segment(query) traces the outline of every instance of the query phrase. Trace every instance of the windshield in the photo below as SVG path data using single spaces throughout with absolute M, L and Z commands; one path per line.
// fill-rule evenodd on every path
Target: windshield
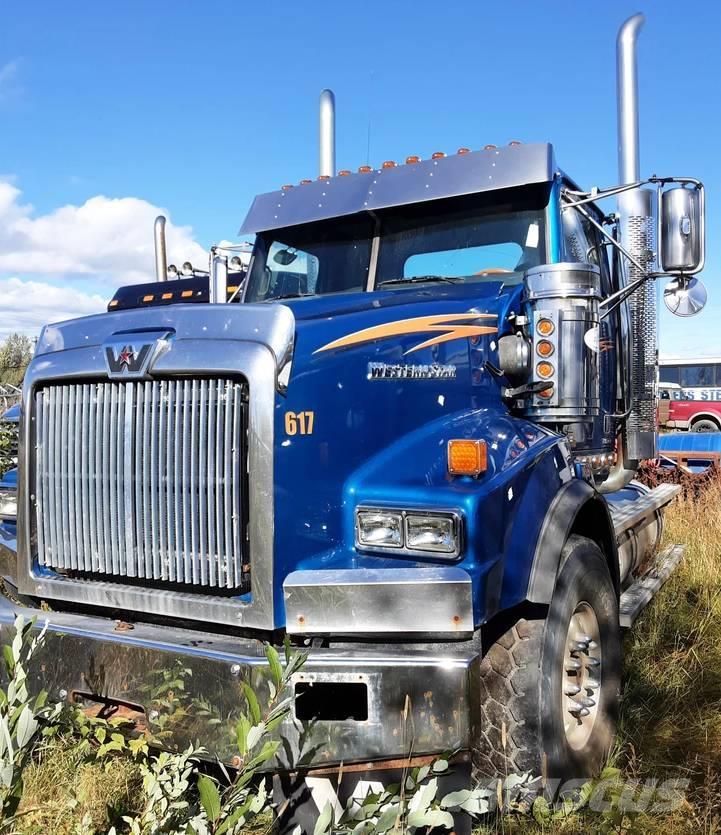
M 519 282 L 524 271 L 546 261 L 544 208 L 548 192 L 539 196 L 525 190 L 501 201 L 500 193 L 479 195 L 405 206 L 369 215 L 340 218 L 264 233 L 258 237 L 244 301 L 252 302 L 335 293 L 364 291 L 368 287 L 374 251 L 373 240 L 377 238 L 374 290 L 393 290 L 420 283 L 486 281 Z

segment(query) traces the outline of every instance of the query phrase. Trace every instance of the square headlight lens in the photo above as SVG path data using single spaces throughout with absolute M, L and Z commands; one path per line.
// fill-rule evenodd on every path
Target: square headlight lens
M 357 539 L 359 545 L 381 547 L 401 548 L 403 544 L 403 518 L 401 513 L 391 512 L 366 510 L 357 512 Z
M 0 521 L 14 521 L 17 517 L 17 492 L 13 489 L 0 489 Z
M 427 514 L 410 514 L 406 515 L 406 548 L 412 550 L 451 554 L 457 554 L 459 550 L 458 533 L 455 517 Z

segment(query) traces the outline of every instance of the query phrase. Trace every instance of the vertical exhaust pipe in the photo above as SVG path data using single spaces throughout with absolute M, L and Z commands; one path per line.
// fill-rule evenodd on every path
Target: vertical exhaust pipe
M 618 149 L 619 177 L 620 185 L 638 181 L 640 177 L 638 84 L 637 61 L 637 39 L 645 21 L 644 14 L 638 13 L 627 20 L 619 31 L 617 39 L 617 71 Z
M 657 289 L 653 280 L 647 280 L 628 298 L 630 333 L 623 361 L 627 392 L 630 396 L 626 406 L 630 411 L 621 432 L 618 463 L 600 489 L 604 494 L 620 489 L 635 477 L 638 465 L 641 460 L 656 457 L 655 398 L 655 370 L 657 359 Z M 619 184 L 629 184 L 640 181 L 639 105 L 638 99 L 637 39 L 646 18 L 639 13 L 626 20 L 619 31 L 617 39 L 617 100 Z M 630 264 L 625 264 L 625 275 L 619 276 L 619 285 L 631 283 L 641 278 L 653 264 L 655 245 L 654 191 L 638 188 L 618 195 L 619 227 L 621 242 L 629 252 L 646 270 L 641 270 Z
M 160 215 L 155 218 L 154 227 L 155 259 L 156 280 L 159 282 L 167 281 L 167 259 L 165 229 L 166 219 L 164 215 Z
M 335 177 L 335 95 L 330 89 L 324 89 L 320 95 L 319 120 L 319 175 L 325 177 Z

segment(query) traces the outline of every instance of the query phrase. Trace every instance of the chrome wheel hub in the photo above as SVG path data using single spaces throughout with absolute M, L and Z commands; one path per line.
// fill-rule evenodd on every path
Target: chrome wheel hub
M 570 620 L 564 650 L 562 678 L 563 685 L 562 698 L 562 715 L 566 737 L 570 746 L 577 750 L 583 748 L 591 735 L 599 710 L 602 662 L 598 621 L 592 607 L 587 603 L 581 601 L 576 608 Z

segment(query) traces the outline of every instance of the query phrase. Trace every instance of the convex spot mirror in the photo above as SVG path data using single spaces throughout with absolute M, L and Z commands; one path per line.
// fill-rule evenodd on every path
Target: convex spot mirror
M 664 302 L 669 311 L 675 315 L 682 317 L 687 317 L 695 315 L 703 309 L 707 301 L 707 291 L 702 281 L 692 277 L 687 278 L 679 277 L 668 283 L 664 290 Z
M 690 275 L 700 271 L 703 267 L 705 243 L 703 190 L 694 186 L 679 186 L 662 191 L 660 202 L 660 225 L 661 243 L 660 250 L 662 270 L 666 273 L 679 273 Z

